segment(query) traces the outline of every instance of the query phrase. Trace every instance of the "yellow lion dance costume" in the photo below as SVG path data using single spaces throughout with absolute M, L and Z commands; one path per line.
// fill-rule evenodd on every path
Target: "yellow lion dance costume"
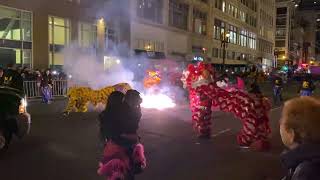
M 107 103 L 108 98 L 111 93 L 115 91 L 120 91 L 124 93 L 133 88 L 127 83 L 121 83 L 113 86 L 109 86 L 99 90 L 94 90 L 88 87 L 73 87 L 69 88 L 68 95 L 69 99 L 68 100 L 68 104 L 66 108 L 65 113 L 66 115 L 70 113 L 71 112 L 87 112 L 89 103 L 90 103 L 95 107 L 96 107 L 100 104 L 106 105 Z

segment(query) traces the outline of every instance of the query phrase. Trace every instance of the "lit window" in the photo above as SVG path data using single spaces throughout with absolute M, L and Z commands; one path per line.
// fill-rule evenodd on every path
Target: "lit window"
M 224 0 L 222 3 L 222 11 L 225 12 L 226 12 L 226 2 Z
M 79 44 L 80 46 L 86 48 L 92 48 L 96 47 L 97 43 L 97 26 L 92 24 L 83 22 L 79 22 L 79 34 L 78 32 L 79 38 L 78 36 Z
M 32 18 L 32 13 L 26 11 L 4 7 L 0 7 L 0 39 L 6 39 L 2 43 L 0 49 L 0 66 L 4 66 L 9 63 L 16 64 L 20 66 L 27 66 L 32 67 L 31 61 L 32 63 L 31 54 L 27 56 L 31 59 L 24 59 L 25 54 L 28 50 L 28 52 L 32 52 L 32 21 L 31 16 Z
M 206 35 L 207 23 L 207 14 L 196 9 L 194 9 L 193 12 L 193 22 L 194 32 L 198 34 L 205 35 Z
M 64 61 L 64 57 L 62 53 L 63 48 L 70 43 L 71 39 L 70 28 L 70 22 L 68 19 L 60 18 L 49 16 L 48 22 L 49 26 L 49 45 L 50 49 L 49 54 L 49 63 L 51 67 L 56 68 L 61 68 L 62 65 L 63 67 Z
M 188 26 L 188 21 L 189 7 L 187 4 L 183 4 L 181 3 L 177 0 L 170 0 L 169 9 L 169 22 L 170 26 L 176 27 L 182 29 L 187 30 Z

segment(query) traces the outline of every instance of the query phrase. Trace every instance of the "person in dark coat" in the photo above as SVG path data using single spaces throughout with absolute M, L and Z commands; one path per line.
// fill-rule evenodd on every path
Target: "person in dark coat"
M 17 72 L 19 71 L 14 70 L 13 65 L 14 64 L 9 64 L 7 65 L 7 69 L 4 73 L 4 80 L 3 85 L 23 91 L 23 80 L 22 76 Z
M 137 157 L 137 153 L 136 149 L 143 146 L 139 144 L 140 138 L 137 133 L 139 127 L 139 123 L 142 115 L 140 105 L 142 101 L 141 97 L 139 92 L 135 90 L 128 90 L 126 95 L 118 91 L 113 92 L 109 97 L 106 108 L 99 116 L 101 137 L 102 141 L 106 144 L 106 148 L 108 148 L 109 142 L 114 143 L 124 148 L 128 156 L 131 160 L 131 166 L 133 166 L 133 171 L 129 173 L 130 179 L 134 179 L 134 174 L 141 173 L 145 166 L 145 163 L 143 151 L 142 150 Z M 105 158 L 110 159 L 105 153 Z M 136 162 L 136 158 L 141 159 Z M 105 152 L 108 152 L 108 149 L 105 149 Z
M 121 126 L 121 116 L 123 104 L 124 95 L 122 92 L 118 91 L 113 91 L 115 92 L 112 92 L 108 98 L 108 99 L 105 110 L 99 115 L 100 133 L 100 137 L 103 143 L 104 143 L 109 140 L 113 141 L 116 143 L 121 144 L 121 134 L 123 134 L 123 132 Z
M 129 113 L 127 113 L 125 114 L 123 119 L 125 120 L 124 122 L 126 134 L 136 134 L 139 127 L 139 123 L 142 116 L 142 114 L 140 104 L 142 103 L 142 99 L 139 92 L 135 90 L 128 90 L 125 95 L 124 100 L 124 111 Z
M 44 103 L 50 104 L 52 99 L 52 95 L 53 81 L 52 76 L 49 69 L 47 70 L 46 70 L 44 75 L 42 77 L 41 81 L 41 85 L 42 99 Z
M 261 89 L 260 91 L 260 86 L 258 84 L 256 78 L 254 81 L 250 86 L 250 88 L 249 93 L 254 94 L 262 94 Z
M 140 142 L 140 137 L 138 134 L 139 125 L 142 115 L 141 108 L 140 106 L 142 102 L 142 99 L 139 92 L 135 90 L 128 90 L 125 95 L 124 100 L 123 107 L 123 111 L 121 119 L 122 120 L 121 127 L 123 131 L 123 133 L 121 136 L 122 140 L 123 138 L 122 145 L 128 149 L 129 154 L 131 154 L 131 158 L 137 160 L 133 160 L 133 173 L 131 179 L 134 179 L 134 174 L 138 174 L 142 172 L 145 167 L 145 159 L 144 152 L 137 153 L 136 149 L 140 146 L 144 147 L 143 146 Z
M 273 99 L 275 104 L 281 103 L 283 100 L 282 95 L 283 85 L 283 81 L 281 77 L 277 75 L 276 75 L 273 80 Z
M 103 140 L 105 139 L 114 141 L 116 143 L 129 149 L 140 140 L 137 134 L 137 131 L 139 127 L 139 123 L 142 115 L 140 105 L 142 101 L 141 97 L 139 92 L 135 90 L 128 90 L 126 95 L 118 91 L 112 92 L 108 99 L 108 102 L 104 111 L 99 115 L 101 136 Z
M 283 143 L 289 150 L 281 155 L 281 160 L 283 164 L 288 171 L 288 175 L 282 179 L 285 180 L 316 180 L 320 179 L 320 123 L 319 119 L 320 113 L 320 103 L 317 99 L 310 97 L 301 97 L 290 100 L 285 103 L 282 113 L 282 116 L 280 122 L 280 130 L 281 138 Z

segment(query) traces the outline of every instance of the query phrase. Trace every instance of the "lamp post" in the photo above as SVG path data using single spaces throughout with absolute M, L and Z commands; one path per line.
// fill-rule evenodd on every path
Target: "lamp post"
M 277 68 L 278 62 L 278 55 L 279 53 L 277 49 L 275 49 L 274 52 L 274 59 L 275 57 L 274 62 L 274 68 Z
M 227 32 L 225 32 L 221 34 L 221 46 L 223 49 L 223 71 L 225 71 L 225 65 L 226 53 L 226 49 L 229 42 L 229 40 L 230 34 Z

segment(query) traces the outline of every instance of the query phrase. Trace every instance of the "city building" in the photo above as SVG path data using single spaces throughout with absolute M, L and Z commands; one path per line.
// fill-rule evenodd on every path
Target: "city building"
M 258 49 L 257 55 L 257 59 L 262 62 L 262 67 L 264 70 L 269 69 L 276 67 L 276 63 L 274 54 L 275 40 L 275 31 L 276 27 L 275 23 L 276 19 L 276 14 L 275 1 L 273 0 L 260 0 L 259 7 L 258 19 L 259 19 L 257 28 L 258 32 L 258 42 L 257 51 Z
M 275 47 L 275 54 L 277 59 L 277 63 L 280 67 L 281 66 L 285 64 L 294 59 L 291 58 L 297 58 L 296 55 L 298 53 L 290 51 L 290 47 L 292 47 L 294 42 L 291 41 L 293 36 L 293 32 L 297 32 L 299 32 L 298 28 L 294 31 L 293 30 L 293 22 L 295 15 L 296 8 L 298 3 L 294 1 L 290 0 L 276 0 L 276 26 Z M 301 36 L 301 32 L 299 35 Z M 298 45 L 296 46 L 300 46 L 302 45 Z
M 161 59 L 165 58 L 180 61 L 207 61 L 218 66 L 223 63 L 223 58 L 225 55 L 225 63 L 230 67 L 243 67 L 249 64 L 256 64 L 263 65 L 264 68 L 272 67 L 274 63 L 274 56 L 273 52 L 274 48 L 275 16 L 275 1 L 260 0 L 199 0 L 195 1 L 187 0 L 133 0 L 129 2 L 132 12 L 130 22 L 130 48 L 137 53 L 145 53 L 151 59 Z M 228 44 L 224 55 L 224 50 L 221 42 L 226 34 L 228 37 Z
M 78 0 L 36 1 L 28 2 L 21 0 L 0 0 L 0 20 L 0 54 L 1 64 L 5 64 L 12 60 L 19 65 L 28 66 L 35 68 L 60 67 L 64 64 L 63 48 L 71 44 L 75 43 L 86 48 L 94 48 L 101 57 L 108 54 L 108 47 L 109 41 L 114 43 L 127 45 L 132 55 L 145 55 L 149 61 L 167 59 L 181 62 L 202 61 L 207 61 L 219 67 L 224 62 L 230 67 L 244 67 L 249 64 L 257 64 L 266 69 L 274 65 L 275 0 L 159 0 Z M 222 42 L 227 36 L 227 47 L 223 49 Z
M 98 0 L 57 0 L 53 1 L 47 0 L 31 0 L 27 1 L 23 0 L 0 0 L 0 66 L 4 66 L 9 63 L 13 63 L 22 66 L 42 69 L 51 67 L 54 68 L 60 68 L 64 63 L 63 48 L 71 44 L 75 43 L 82 47 L 87 48 L 104 49 L 106 39 L 112 35 L 108 35 L 108 31 L 105 27 L 105 23 L 96 16 L 96 14 L 91 13 L 90 7 L 95 3 L 98 3 Z
M 305 31 L 304 20 L 299 17 L 299 11 L 296 11 L 296 12 L 292 21 L 291 27 L 290 40 L 288 55 L 288 60 L 287 62 L 293 65 L 298 65 L 304 63 L 303 57 L 304 55 L 304 49 L 303 47 L 305 46 L 304 39 Z
M 303 0 L 299 5 L 298 11 L 297 14 L 297 18 L 304 29 L 304 34 L 302 35 L 304 43 L 303 46 L 303 56 L 300 60 L 304 63 L 310 63 L 310 62 L 319 64 L 320 58 L 320 11 L 319 13 L 320 7 L 320 2 L 307 0 Z

